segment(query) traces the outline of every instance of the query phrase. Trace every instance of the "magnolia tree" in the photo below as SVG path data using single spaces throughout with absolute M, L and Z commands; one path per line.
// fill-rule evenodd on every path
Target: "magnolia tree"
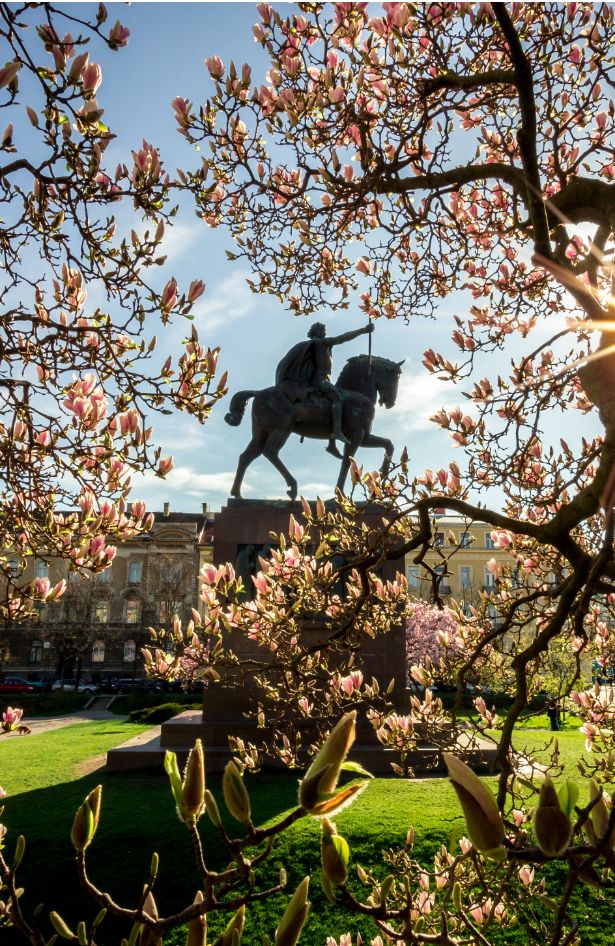
M 434 548 L 434 510 L 445 510 L 491 527 L 494 546 L 508 551 L 509 559 L 488 562 L 493 581 L 476 602 L 452 604 L 462 648 L 440 658 L 461 693 L 478 666 L 508 689 L 512 706 L 501 720 L 479 697 L 472 726 L 483 738 L 496 738 L 499 769 L 497 807 L 453 770 L 470 833 L 468 870 L 484 884 L 477 901 L 469 904 L 442 862 L 437 880 L 443 903 L 424 881 L 424 909 L 412 931 L 403 926 L 409 905 L 399 902 L 383 935 L 406 942 L 487 942 L 490 928 L 511 918 L 504 893 L 514 876 L 533 893 L 545 893 L 544 860 L 562 860 L 568 872 L 547 920 L 532 920 L 529 927 L 555 945 L 573 941 L 578 931 L 567 910 L 577 883 L 611 884 L 613 823 L 601 786 L 608 780 L 613 702 L 593 692 L 575 694 L 594 759 L 589 807 L 582 809 L 569 785 L 556 791 L 550 778 L 560 772 L 556 743 L 544 759 L 550 777 L 513 746 L 513 727 L 542 685 L 551 650 L 567 649 L 572 666 L 564 689 L 577 687 L 586 660 L 608 661 L 613 648 L 615 451 L 612 246 L 613 236 L 613 9 L 607 4 L 384 4 L 381 11 L 360 3 L 304 4 L 289 16 L 261 3 L 254 36 L 270 59 L 269 71 L 254 83 L 250 66 L 206 60 L 215 90 L 201 107 L 179 97 L 173 103 L 181 135 L 212 152 L 183 177 L 207 226 L 229 228 L 237 245 L 230 257 L 246 259 L 255 291 L 273 293 L 298 314 L 310 314 L 320 306 L 347 307 L 357 296 L 368 318 L 440 317 L 439 302 L 453 291 L 465 293 L 467 314 L 456 316 L 451 341 L 458 353 L 425 351 L 425 370 L 458 385 L 469 406 L 440 411 L 432 418 L 463 451 L 466 460 L 412 477 L 405 453 L 388 481 L 353 466 L 356 493 L 383 507 L 380 530 L 368 528 L 354 497 L 341 499 L 337 512 L 304 504 L 303 524 L 291 520 L 289 542 L 260 563 L 253 602 L 241 602 L 241 586 L 230 565 L 204 571 L 205 621 L 177 629 L 175 654 L 151 653 L 150 663 L 168 673 L 184 668 L 201 673 L 216 663 L 240 670 L 228 644 L 234 630 L 257 644 L 246 664 L 259 690 L 258 716 L 280 755 L 299 759 L 300 728 L 281 722 L 290 705 L 313 720 L 347 701 L 382 696 L 371 683 L 368 695 L 356 668 L 365 635 L 384 633 L 408 615 L 408 595 L 403 576 L 384 583 L 376 571 L 382 563 L 408 554 L 431 575 L 433 605 L 443 608 L 443 578 L 461 547 L 461 537 L 451 536 L 446 549 Z M 428 696 L 391 724 L 408 732 L 420 718 L 440 719 L 444 742 L 457 724 Z M 564 411 L 591 421 L 597 435 L 561 438 L 548 433 Z M 410 856 L 402 855 L 395 865 L 408 889 L 421 882 Z M 509 371 L 489 377 L 489 357 L 500 352 L 510 357 Z M 498 830 L 483 839 L 470 830 L 471 811 Z M 536 813 L 534 849 L 525 847 L 532 808 L 546 813 L 541 827 Z M 234 743 L 245 765 L 255 763 L 260 748 Z M 426 684 L 433 677 L 426 660 L 415 671 Z M 381 708 L 371 710 L 378 732 L 386 731 Z M 461 932 L 452 914 L 466 910 Z M 444 568 L 430 567 L 432 549 Z
M 115 553 L 110 540 L 128 538 L 148 528 L 149 520 L 143 503 L 124 506 L 132 471 L 151 470 L 163 477 L 173 466 L 152 441 L 151 417 L 158 411 L 185 410 L 202 422 L 224 389 L 224 379 L 214 383 L 218 351 L 203 348 L 194 327 L 177 360 L 157 355 L 156 332 L 174 317 L 184 318 L 205 288 L 199 278 L 180 288 L 171 274 L 161 275 L 163 233 L 174 215 L 173 186 L 154 144 L 126 143 L 126 161 L 109 168 L 104 157 L 113 136 L 99 98 L 103 77 L 96 49 L 119 50 L 128 44 L 129 32 L 119 21 L 111 21 L 103 4 L 92 8 L 89 20 L 46 3 L 39 6 L 4 4 L 0 6 L 0 44 L 5 62 L 0 71 L 0 100 L 6 124 L 0 138 L 3 283 L 0 293 L 2 379 L 0 383 L 0 462 L 3 485 L 0 497 L 0 576 L 3 593 L 0 613 L 11 620 L 29 612 L 35 601 L 56 599 L 64 589 L 64 581 L 52 588 L 45 577 L 25 585 L 23 574 L 31 555 L 61 556 L 77 569 L 104 570 Z M 121 234 L 115 221 L 116 206 L 134 219 L 134 229 Z
M 612 204 L 612 7 L 605 5 L 385 4 L 382 11 L 346 2 L 330 7 L 308 4 L 286 18 L 263 4 L 254 34 L 272 61 L 267 77 L 253 87 L 250 68 L 207 60 L 215 91 L 201 108 L 180 97 L 172 101 L 181 132 L 191 143 L 211 146 L 197 171 L 179 174 L 208 226 L 228 226 L 254 272 L 252 286 L 287 299 L 293 311 L 308 313 L 322 303 L 347 306 L 356 288 L 369 318 L 438 315 L 438 300 L 456 288 L 471 294 L 468 315 L 458 319 L 452 338 L 461 355 L 425 352 L 426 370 L 464 385 L 472 407 L 439 412 L 434 419 L 463 448 L 468 461 L 413 477 L 403 454 L 390 480 L 352 467 L 354 489 L 382 511 L 376 524 L 354 497 L 339 497 L 338 508 L 306 504 L 256 573 L 251 601 L 230 564 L 203 570 L 204 616 L 174 623 L 172 646 L 147 653 L 150 667 L 164 674 L 249 676 L 267 746 L 235 742 L 237 762 L 256 767 L 265 747 L 291 763 L 302 762 L 304 742 L 320 745 L 319 722 L 345 712 L 302 780 L 296 817 L 329 814 L 355 791 L 337 787 L 340 766 L 354 735 L 354 707 L 365 703 L 381 739 L 407 752 L 418 722 L 450 749 L 446 763 L 465 818 L 467 837 L 439 849 L 431 863 L 414 854 L 412 831 L 403 850 L 385 852 L 386 868 L 348 870 L 349 847 L 332 822 L 322 822 L 322 884 L 329 899 L 373 921 L 376 946 L 384 942 L 460 944 L 501 941 L 502 932 L 522 921 L 529 940 L 565 946 L 579 937 L 570 902 L 581 883 L 586 901 L 613 886 L 615 807 L 603 788 L 613 776 L 615 701 L 601 691 L 573 692 L 591 753 L 582 765 L 589 780 L 580 795 L 576 784 L 563 780 L 557 742 L 548 745 L 540 765 L 513 746 L 513 727 L 537 688 L 552 641 L 566 643 L 574 657 L 573 688 L 587 654 L 606 660 L 612 647 L 615 418 L 610 347 Z M 434 540 L 432 511 L 443 508 L 491 526 L 494 545 L 508 549 L 510 565 L 492 560 L 493 587 L 469 606 L 450 605 L 460 646 L 439 659 L 461 690 L 479 664 L 509 687 L 513 705 L 502 719 L 479 697 L 474 717 L 463 725 L 429 695 L 414 698 L 407 716 L 392 714 L 379 684 L 364 678 L 359 659 L 366 637 L 384 634 L 410 616 L 405 577 L 381 578 L 380 567 L 408 553 L 431 574 L 433 606 L 442 611 L 442 579 L 462 540 L 436 551 L 444 570 L 427 565 Z M 243 825 L 241 838 L 219 835 L 229 854 L 229 868 L 213 876 L 195 827 L 204 809 L 216 824 L 220 816 L 205 787 L 197 747 L 182 779 L 171 759 L 167 765 L 180 816 L 191 831 L 199 879 L 195 903 L 173 919 L 160 917 L 153 896 L 157 859 L 138 904 L 125 908 L 93 884 L 85 861 L 100 815 L 100 793 L 92 793 L 77 814 L 72 834 L 82 882 L 100 904 L 130 925 L 129 942 L 158 943 L 176 922 L 189 922 L 188 943 L 206 943 L 205 913 L 240 910 L 273 890 L 258 885 L 258 864 L 277 828 L 255 829 L 235 762 L 226 774 L 225 804 Z M 44 942 L 38 922 L 22 914 L 16 877 L 24 845 L 17 841 L 12 862 L 1 857 L 5 914 L 34 943 Z M 548 422 L 563 409 L 595 416 L 601 435 L 575 443 L 549 443 Z M 499 767 L 496 798 L 458 756 L 477 738 L 495 740 Z M 296 943 L 308 908 L 304 881 L 274 935 L 278 944 Z M 485 357 L 510 345 L 513 362 L 508 377 L 482 377 Z M 61 937 L 94 943 L 96 927 L 70 927 L 54 914 L 52 922 Z M 234 914 L 218 942 L 230 946 L 241 941 L 243 913 Z M 158 304 L 186 305 L 169 283 Z M 432 676 L 426 659 L 415 668 L 427 684 Z M 129 188 L 121 173 L 108 187 Z M 239 660 L 234 639 L 250 645 Z

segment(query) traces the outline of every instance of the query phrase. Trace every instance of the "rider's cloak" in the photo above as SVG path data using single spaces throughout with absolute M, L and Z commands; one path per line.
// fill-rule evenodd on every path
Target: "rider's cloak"
M 305 388 L 313 385 L 316 372 L 316 364 L 314 356 L 314 347 L 312 339 L 300 342 L 293 346 L 281 360 L 276 368 L 275 381 L 276 385 L 280 385 L 285 382 L 291 382 Z

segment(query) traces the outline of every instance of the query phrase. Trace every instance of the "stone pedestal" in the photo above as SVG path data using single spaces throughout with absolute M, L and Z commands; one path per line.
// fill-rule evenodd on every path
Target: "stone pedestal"
M 140 747 L 141 756 L 146 765 L 160 763 L 165 749 L 172 749 L 183 759 L 196 739 L 201 738 L 205 752 L 207 771 L 221 771 L 231 755 L 228 745 L 229 734 L 257 744 L 262 741 L 263 733 L 257 729 L 255 722 L 244 715 L 251 705 L 249 689 L 227 686 L 222 680 L 208 686 L 204 692 L 203 712 L 185 712 L 162 725 L 160 741 Z M 230 500 L 216 518 L 213 564 L 233 563 L 247 588 L 251 588 L 250 574 L 258 569 L 258 555 L 267 555 L 271 547 L 271 533 L 287 534 L 290 514 L 302 522 L 302 506 L 287 502 Z M 394 680 L 390 698 L 395 710 L 402 715 L 408 712 L 408 697 L 406 689 L 406 653 L 404 629 L 400 626 L 383 636 L 366 639 L 360 655 L 361 666 L 366 679 L 376 678 L 383 690 Z M 356 742 L 351 752 L 351 758 L 360 762 L 374 774 L 391 774 L 391 761 L 396 761 L 396 754 L 379 743 L 372 727 L 365 718 L 359 718 Z M 438 770 L 442 762 L 436 746 L 425 745 L 418 748 L 411 762 L 416 771 Z M 109 754 L 109 767 L 122 768 L 138 764 L 136 751 L 132 756 L 123 748 Z M 240 658 L 256 654 L 257 646 L 240 635 L 233 635 L 232 646 Z M 381 572 L 382 579 L 393 579 L 396 573 L 405 569 L 401 559 L 385 563 Z M 375 524 L 383 518 L 378 506 L 364 508 L 362 512 L 368 524 Z M 304 725 L 308 731 L 315 726 L 308 720 Z M 316 623 L 314 629 L 305 633 L 319 633 Z

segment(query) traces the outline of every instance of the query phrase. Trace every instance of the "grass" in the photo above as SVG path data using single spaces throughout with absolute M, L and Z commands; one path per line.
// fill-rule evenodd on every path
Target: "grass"
M 25 888 L 23 902 L 30 910 L 43 900 L 43 917 L 55 908 L 72 923 L 95 916 L 98 908 L 79 895 L 69 834 L 75 808 L 99 781 L 104 786 L 102 818 L 90 861 L 93 880 L 127 905 L 132 905 L 147 878 L 152 850 L 161 855 L 157 897 L 161 913 L 174 911 L 192 900 L 197 886 L 188 834 L 176 818 L 166 775 L 150 771 L 122 773 L 88 772 L 83 763 L 144 729 L 140 726 L 112 720 L 74 726 L 34 736 L 0 740 L 0 782 L 8 793 L 3 821 L 8 826 L 7 851 L 11 855 L 18 833 L 25 833 L 28 843 L 19 881 Z M 403 846 L 409 826 L 416 830 L 415 854 L 428 869 L 440 844 L 454 844 L 465 830 L 458 802 L 446 778 L 418 780 L 374 779 L 356 803 L 335 818 L 339 830 L 350 842 L 352 861 L 387 873 L 382 863 L 382 850 Z M 324 946 L 326 936 L 361 930 L 366 938 L 376 933 L 367 921 L 349 916 L 326 902 L 319 886 L 319 823 L 305 818 L 278 841 L 266 878 L 274 884 L 281 865 L 288 870 L 288 893 L 250 908 L 244 943 L 259 944 L 264 933 L 271 936 L 290 893 L 306 873 L 312 873 L 312 914 L 301 940 L 302 946 Z M 255 823 L 262 823 L 295 806 L 297 781 L 293 773 L 264 773 L 248 780 Z M 584 888 L 573 906 L 583 925 L 582 946 L 602 946 L 612 942 L 611 912 L 589 888 Z M 576 732 L 558 734 L 562 761 L 570 778 L 579 778 L 575 764 L 583 748 L 583 738 Z M 538 750 L 551 740 L 548 732 L 520 731 L 518 744 L 526 750 Z M 201 822 L 204 848 L 214 866 L 220 866 L 217 841 L 206 818 Z M 525 932 L 521 925 L 501 942 L 524 943 Z M 207 782 L 222 806 L 220 777 L 211 776 Z M 548 881 L 550 893 L 561 883 L 561 873 L 554 869 Z M 104 945 L 120 942 L 115 929 L 110 925 Z M 210 923 L 210 941 L 214 940 L 220 927 L 213 917 Z M 184 944 L 186 935 L 178 932 L 166 942 Z M 7 946 L 13 937 L 3 934 Z

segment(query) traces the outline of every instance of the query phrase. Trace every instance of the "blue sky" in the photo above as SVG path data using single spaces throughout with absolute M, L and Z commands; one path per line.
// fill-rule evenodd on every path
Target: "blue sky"
M 252 39 L 252 26 L 259 18 L 253 3 L 137 3 L 132 5 L 108 4 L 110 24 L 118 18 L 132 30 L 129 46 L 115 54 L 90 53 L 103 67 L 103 83 L 97 99 L 105 108 L 105 120 L 117 136 L 108 152 L 109 167 L 121 160 L 130 163 L 130 154 L 145 138 L 159 148 L 167 169 L 190 167 L 195 157 L 190 147 L 177 132 L 170 103 L 177 94 L 201 104 L 213 88 L 203 61 L 215 52 L 226 62 L 251 62 L 254 82 L 261 82 L 267 67 L 265 56 Z M 224 250 L 232 246 L 222 228 L 210 231 L 187 205 L 166 239 L 167 264 L 161 283 L 174 274 L 182 287 L 196 277 L 204 279 L 208 288 L 194 310 L 202 342 L 222 348 L 220 364 L 229 371 L 230 390 L 265 387 L 272 383 L 276 365 L 287 349 L 305 337 L 313 318 L 293 318 L 273 297 L 253 295 L 245 284 L 246 265 L 227 261 Z M 452 314 L 464 314 L 466 303 L 460 296 L 443 301 L 438 321 L 418 320 L 410 325 L 380 320 L 373 337 L 373 353 L 405 361 L 397 406 L 390 411 L 378 407 L 372 431 L 393 439 L 397 454 L 407 445 L 414 473 L 463 459 L 446 434 L 427 420 L 437 409 L 465 403 L 460 393 L 427 373 L 421 364 L 423 351 L 429 347 L 455 354 L 449 340 Z M 175 510 L 199 510 L 202 501 L 217 509 L 226 501 L 239 454 L 249 440 L 249 418 L 238 428 L 229 428 L 222 419 L 229 403 L 222 400 L 204 427 L 184 415 L 155 419 L 156 439 L 175 459 L 175 470 L 165 482 L 153 477 L 134 478 L 133 497 L 146 499 L 150 509 L 160 508 L 167 499 Z M 339 463 L 325 453 L 323 443 L 291 437 L 281 456 L 298 480 L 300 492 L 308 497 L 332 495 Z M 285 487 L 280 475 L 261 457 L 247 472 L 244 494 L 247 498 L 283 498 Z M 357 307 L 342 313 L 320 312 L 318 318 L 327 323 L 329 335 L 359 327 L 365 322 Z M 341 369 L 345 358 L 367 350 L 367 339 L 363 337 L 336 351 L 334 375 Z M 360 452 L 358 460 L 369 468 L 380 466 L 380 452 L 371 450 Z M 186 328 L 179 325 L 165 338 L 163 351 L 174 349 Z M 496 369 L 506 371 L 510 353 Z M 71 5 L 71 12 L 86 5 Z M 571 418 L 566 419 L 568 437 Z

